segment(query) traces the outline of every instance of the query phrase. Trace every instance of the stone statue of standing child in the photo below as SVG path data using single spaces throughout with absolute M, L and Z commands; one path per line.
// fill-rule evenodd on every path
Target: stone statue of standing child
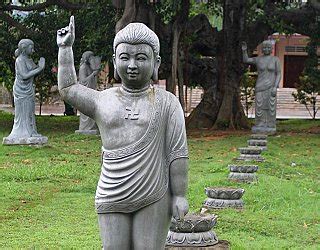
M 57 31 L 57 43 L 59 47 L 58 62 L 58 83 L 61 96 L 83 113 L 95 120 L 100 132 L 102 143 L 102 167 L 95 198 L 101 237 L 104 249 L 120 249 L 124 250 L 135 249 L 148 249 L 157 250 L 164 249 L 165 242 L 172 215 L 177 219 L 183 219 L 188 210 L 188 203 L 186 198 L 187 182 L 188 155 L 184 116 L 180 103 L 174 95 L 164 90 L 152 87 L 152 82 L 157 80 L 161 59 L 159 55 L 160 45 L 159 40 L 155 33 L 142 23 L 131 23 L 117 33 L 113 43 L 115 73 L 121 78 L 122 86 L 97 91 L 83 86 L 77 83 L 72 46 L 75 39 L 74 17 L 71 17 L 69 26 Z

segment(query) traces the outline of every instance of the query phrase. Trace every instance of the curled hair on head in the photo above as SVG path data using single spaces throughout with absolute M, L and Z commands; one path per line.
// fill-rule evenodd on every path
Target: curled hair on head
M 91 51 L 85 51 L 82 55 L 80 62 L 80 66 L 81 65 L 88 62 L 89 58 L 95 54 Z
M 152 49 L 155 55 L 158 56 L 160 51 L 160 43 L 158 38 L 156 34 L 149 28 L 144 24 L 142 23 L 129 23 L 129 24 L 119 31 L 116 35 L 114 40 L 113 47 L 114 53 L 115 53 L 117 46 L 121 43 L 126 43 L 135 45 L 136 44 L 148 44 Z
M 272 47 L 273 45 L 271 40 L 265 40 L 262 42 L 262 46 L 267 46 Z
M 23 39 L 21 40 L 20 40 L 18 44 L 18 48 L 15 51 L 15 56 L 17 57 L 22 53 L 24 52 L 27 47 L 27 46 L 32 45 L 34 44 L 32 40 L 30 39 Z

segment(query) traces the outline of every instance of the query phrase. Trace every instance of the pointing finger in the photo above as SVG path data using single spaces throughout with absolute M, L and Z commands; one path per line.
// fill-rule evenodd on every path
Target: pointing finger
M 73 33 L 74 33 L 75 27 L 74 16 L 72 16 L 70 17 L 69 30 Z

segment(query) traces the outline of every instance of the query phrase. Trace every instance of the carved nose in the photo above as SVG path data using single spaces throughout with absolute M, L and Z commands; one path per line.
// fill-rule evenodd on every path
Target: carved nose
M 127 67 L 131 70 L 138 68 L 137 67 L 137 66 L 134 61 L 135 60 L 131 60 L 129 66 Z

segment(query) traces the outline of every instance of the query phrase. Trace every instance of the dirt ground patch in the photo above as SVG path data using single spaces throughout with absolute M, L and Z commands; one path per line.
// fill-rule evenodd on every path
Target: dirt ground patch
M 251 130 L 226 130 L 200 129 L 194 129 L 186 131 L 189 138 L 194 139 L 209 140 L 207 141 L 224 138 L 230 136 L 239 136 L 246 135 L 251 133 Z

